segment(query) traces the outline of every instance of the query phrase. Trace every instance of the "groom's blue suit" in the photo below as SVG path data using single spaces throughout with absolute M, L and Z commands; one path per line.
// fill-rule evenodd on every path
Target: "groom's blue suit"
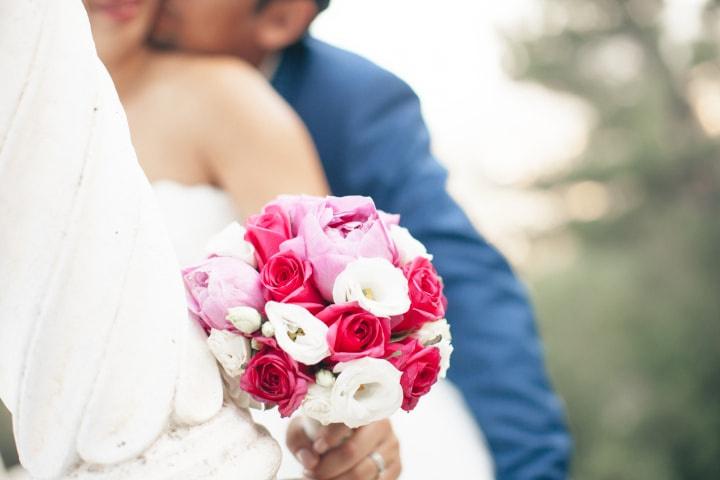
M 498 479 L 560 479 L 566 477 L 571 447 L 560 402 L 553 392 L 544 369 L 542 351 L 526 293 L 503 257 L 479 236 L 462 211 L 446 192 L 446 172 L 431 154 L 429 137 L 417 97 L 403 81 L 359 56 L 307 37 L 285 51 L 272 81 L 274 87 L 295 109 L 309 128 L 318 150 L 333 193 L 337 195 L 361 194 L 373 197 L 380 209 L 402 214 L 402 222 L 435 256 L 434 263 L 445 282 L 449 306 L 447 316 L 451 325 L 455 350 L 449 376 L 458 385 L 487 439 L 494 458 Z

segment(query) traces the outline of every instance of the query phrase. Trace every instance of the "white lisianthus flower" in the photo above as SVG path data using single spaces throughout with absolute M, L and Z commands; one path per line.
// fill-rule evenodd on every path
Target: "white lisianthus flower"
M 214 255 L 235 257 L 242 260 L 250 265 L 254 268 L 257 268 L 255 252 L 253 245 L 245 240 L 246 229 L 237 222 L 232 222 L 220 232 L 210 239 L 205 248 L 205 253 L 209 256 Z
M 399 255 L 401 264 L 404 265 L 419 257 L 423 257 L 432 260 L 433 256 L 429 254 L 425 246 L 418 240 L 412 236 L 408 229 L 397 225 L 390 225 L 389 229 L 391 238 L 395 244 Z
M 408 282 L 401 270 L 392 265 L 388 260 L 381 258 L 360 258 L 348 264 L 344 270 L 337 276 L 333 288 L 333 301 L 338 304 L 357 301 L 362 308 L 376 316 L 387 317 L 406 313 L 410 307 Z
M 245 306 L 241 306 L 239 307 L 235 307 L 228 309 L 228 314 L 225 318 L 241 332 L 249 335 L 255 332 L 261 327 L 262 319 L 259 311 L 251 307 Z
M 332 406 L 331 397 L 332 388 L 317 384 L 313 384 L 309 386 L 307 394 L 302 403 L 302 411 L 304 415 L 317 421 L 324 425 L 332 423 L 337 423 L 339 420 L 335 418 L 335 413 Z
M 245 366 L 250 359 L 251 353 L 250 344 L 248 339 L 240 335 L 232 333 L 227 331 L 212 329 L 207 341 L 207 345 L 225 372 L 232 377 L 238 377 L 243 373 Z
M 401 407 L 403 400 L 403 390 L 400 383 L 402 373 L 386 360 L 366 357 L 336 365 L 334 372 L 339 374 L 332 388 L 331 401 L 333 421 L 341 422 L 352 428 L 357 428 L 389 417 Z
M 275 302 L 268 302 L 265 307 L 266 314 L 274 329 L 275 337 L 279 346 L 295 360 L 306 365 L 314 365 L 330 355 L 330 351 L 326 338 L 328 326 L 304 308 L 298 305 Z
M 454 348 L 451 342 L 452 338 L 449 325 L 446 319 L 441 319 L 436 321 L 425 323 L 414 335 L 420 342 L 424 346 L 433 346 L 439 349 L 441 357 L 441 363 L 440 378 L 445 378 L 448 369 L 450 365 L 450 358 Z

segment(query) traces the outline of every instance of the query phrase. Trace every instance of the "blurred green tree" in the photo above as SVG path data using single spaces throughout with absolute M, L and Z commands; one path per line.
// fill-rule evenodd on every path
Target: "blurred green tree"
M 544 18 L 540 33 L 511 38 L 511 73 L 520 81 L 534 82 L 579 99 L 590 107 L 592 120 L 586 149 L 568 170 L 541 181 L 535 187 L 565 193 L 573 188 L 576 194 L 564 197 L 591 203 L 600 191 L 605 204 L 590 221 L 568 220 L 561 228 L 544 234 L 544 238 L 570 235 L 578 249 L 578 258 L 562 271 L 536 276 L 533 285 L 548 351 L 549 366 L 561 393 L 566 400 L 575 441 L 574 477 L 585 479 L 717 479 L 720 471 L 720 146 L 720 59 L 720 0 L 707 1 L 702 8 L 700 36 L 690 41 L 673 40 L 663 20 L 665 2 L 654 0 L 543 0 Z

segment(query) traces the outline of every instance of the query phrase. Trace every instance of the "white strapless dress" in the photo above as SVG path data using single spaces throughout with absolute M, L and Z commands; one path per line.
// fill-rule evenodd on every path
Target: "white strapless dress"
M 445 478 L 471 479 L 484 480 L 493 478 L 492 462 L 482 435 L 477 427 L 457 389 L 448 381 L 440 381 L 411 414 L 401 411 L 392 418 L 395 431 L 400 441 L 403 466 L 403 480 L 431 480 Z M 159 181 L 154 184 L 156 194 L 180 262 L 184 265 L 191 264 L 202 259 L 205 244 L 210 237 L 241 216 L 234 208 L 227 194 L 219 189 L 205 185 L 186 186 L 170 181 Z M 265 426 L 283 447 L 283 459 L 278 478 L 296 478 L 302 475 L 302 467 L 284 446 L 285 434 L 289 420 L 281 418 L 276 410 L 251 412 L 255 421 Z

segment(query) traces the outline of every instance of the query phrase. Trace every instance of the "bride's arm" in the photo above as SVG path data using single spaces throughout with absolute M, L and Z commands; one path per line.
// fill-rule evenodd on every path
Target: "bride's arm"
M 214 181 L 229 192 L 242 211 L 247 214 L 259 211 L 263 205 L 280 194 L 294 194 L 327 195 L 328 189 L 320 161 L 311 138 L 301 121 L 294 112 L 274 91 L 264 78 L 251 68 L 231 60 L 214 60 L 205 77 L 205 89 L 208 101 L 204 104 L 205 116 L 199 120 L 207 134 L 202 151 Z

